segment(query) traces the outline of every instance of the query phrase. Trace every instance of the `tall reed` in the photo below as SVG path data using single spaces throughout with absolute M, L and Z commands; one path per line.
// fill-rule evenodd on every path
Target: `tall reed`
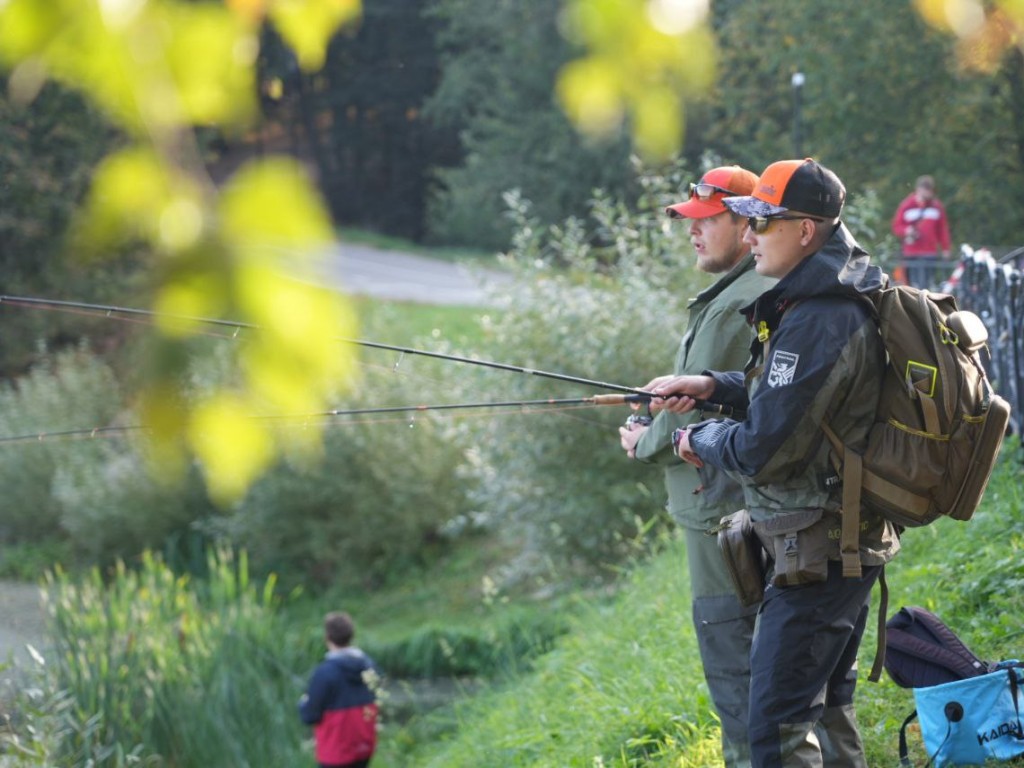
M 106 579 L 97 568 L 77 581 L 59 570 L 49 576 L 56 685 L 67 693 L 67 705 L 60 718 L 58 746 L 63 765 L 121 766 L 134 764 L 188 766 L 258 766 L 299 764 L 304 758 L 304 731 L 296 716 L 295 703 L 305 682 L 294 673 L 302 664 L 297 657 L 301 644 L 294 642 L 280 615 L 272 576 L 261 588 L 249 580 L 247 557 L 222 550 L 209 554 L 207 579 L 201 583 L 174 574 L 157 555 L 146 553 L 137 569 L 120 562 Z

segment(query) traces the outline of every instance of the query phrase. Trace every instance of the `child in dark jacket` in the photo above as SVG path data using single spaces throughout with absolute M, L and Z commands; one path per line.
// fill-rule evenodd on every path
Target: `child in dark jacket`
M 317 760 L 320 768 L 367 768 L 376 745 L 376 725 L 378 710 L 373 685 L 378 675 L 374 661 L 358 648 L 351 645 L 355 630 L 352 620 L 347 613 L 328 613 L 324 622 L 327 653 L 310 678 L 307 691 L 299 701 L 299 713 L 302 721 L 314 727 Z

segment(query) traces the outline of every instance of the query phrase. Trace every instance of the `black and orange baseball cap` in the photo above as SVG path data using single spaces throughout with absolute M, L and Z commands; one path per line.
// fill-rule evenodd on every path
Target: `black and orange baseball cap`
M 748 196 L 726 197 L 723 202 L 730 210 L 744 217 L 767 217 L 787 212 L 802 213 L 814 217 L 831 220 L 837 218 L 842 210 L 846 195 L 845 187 L 835 173 L 810 158 L 800 160 L 784 160 L 770 164 L 761 175 L 754 192 Z
M 754 191 L 758 178 L 756 174 L 737 165 L 713 168 L 706 172 L 698 184 L 691 184 L 689 200 L 666 207 L 665 211 L 671 218 L 707 218 L 728 211 L 722 201 L 725 197 L 749 195 Z M 702 189 L 698 194 L 698 188 L 702 185 L 712 187 L 710 197 L 704 198 Z

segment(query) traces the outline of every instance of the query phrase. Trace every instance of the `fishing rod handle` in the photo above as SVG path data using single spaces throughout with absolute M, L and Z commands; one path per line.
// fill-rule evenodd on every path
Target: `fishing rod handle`
M 596 405 L 617 405 L 631 403 L 648 403 L 654 399 L 670 399 L 666 397 L 661 397 L 652 393 L 638 392 L 631 394 L 605 394 L 592 396 L 591 401 Z M 696 410 L 736 419 L 742 419 L 744 414 L 729 406 L 694 398 Z

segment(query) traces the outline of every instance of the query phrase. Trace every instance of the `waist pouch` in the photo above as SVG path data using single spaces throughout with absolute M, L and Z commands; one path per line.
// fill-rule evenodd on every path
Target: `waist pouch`
M 741 604 L 746 607 L 759 603 L 763 598 L 767 564 L 766 554 L 759 538 L 754 529 L 747 510 L 742 509 L 722 518 L 717 529 L 717 542 L 733 584 L 734 590 Z
M 782 587 L 825 581 L 827 575 L 828 556 L 830 547 L 828 520 L 823 520 L 823 509 L 809 509 L 776 515 L 752 524 L 774 564 L 773 586 Z

